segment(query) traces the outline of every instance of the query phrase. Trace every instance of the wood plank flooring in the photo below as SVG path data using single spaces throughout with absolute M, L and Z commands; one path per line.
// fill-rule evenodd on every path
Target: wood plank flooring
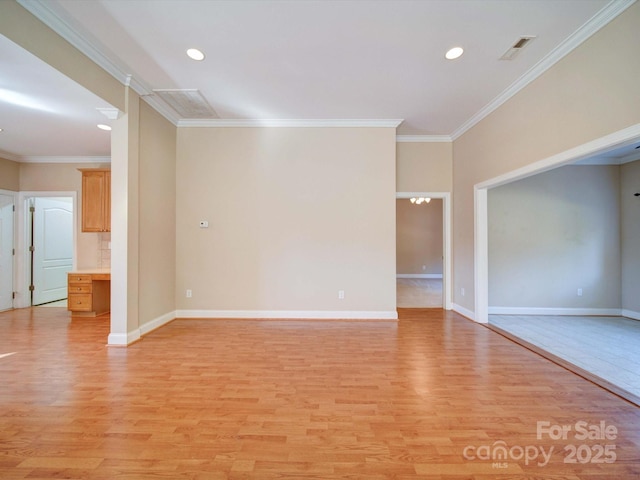
M 618 397 L 488 329 L 453 313 L 436 309 L 400 310 L 399 322 L 264 320 L 176 320 L 127 348 L 105 347 L 109 321 L 106 317 L 69 320 L 66 310 L 51 308 L 33 308 L 0 313 L 0 479 L 246 479 L 251 480 L 290 479 L 554 479 L 575 480 L 634 479 L 640 477 L 640 409 Z M 596 435 L 603 423 L 609 439 L 581 439 L 581 426 Z M 566 427 L 567 438 L 551 438 Z

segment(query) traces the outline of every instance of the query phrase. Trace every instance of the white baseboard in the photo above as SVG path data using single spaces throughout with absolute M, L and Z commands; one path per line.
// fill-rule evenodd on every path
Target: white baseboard
M 146 323 L 139 327 L 140 333 L 142 336 L 168 323 L 176 318 L 176 311 L 172 311 Z
M 440 274 L 397 274 L 396 277 L 398 279 L 442 279 L 444 275 Z
M 294 311 L 286 310 L 282 311 L 234 310 L 176 310 L 176 318 L 218 318 L 241 319 L 321 319 L 348 320 L 352 319 L 365 320 L 398 320 L 397 311 Z
M 624 309 L 622 311 L 622 316 L 630 318 L 636 320 L 640 320 L 640 312 L 633 311 Z
M 487 311 L 491 315 L 542 315 L 575 316 L 622 316 L 622 310 L 613 308 L 555 308 L 533 307 L 502 307 L 490 306 Z
M 108 346 L 126 346 L 140 339 L 140 328 L 125 334 L 115 333 L 110 333 L 108 337 Z
M 452 303 L 452 310 L 459 314 L 472 320 L 475 321 L 475 312 L 474 312 L 463 307 L 455 303 Z

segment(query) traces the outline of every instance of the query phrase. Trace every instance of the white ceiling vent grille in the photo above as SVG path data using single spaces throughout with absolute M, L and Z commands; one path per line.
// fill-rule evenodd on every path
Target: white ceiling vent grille
M 195 89 L 154 89 L 153 92 L 178 113 L 181 118 L 190 119 L 218 118 L 217 113 L 209 104 L 199 90 Z
M 521 36 L 500 58 L 500 60 L 513 60 L 521 51 L 523 49 L 529 44 L 537 37 L 534 36 Z

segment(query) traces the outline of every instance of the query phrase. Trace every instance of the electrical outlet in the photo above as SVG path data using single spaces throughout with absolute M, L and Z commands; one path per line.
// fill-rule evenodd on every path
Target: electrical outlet
M 577 291 L 577 296 L 583 296 L 583 292 L 582 288 L 578 288 Z
M 338 293 L 338 299 L 342 300 L 343 299 L 345 298 L 345 294 L 344 290 L 339 290 Z
M 187 289 L 186 292 L 186 297 L 188 298 L 192 298 L 192 291 L 191 289 Z
M 460 291 L 461 291 L 461 295 L 464 296 L 465 296 L 465 289 L 463 286 Z

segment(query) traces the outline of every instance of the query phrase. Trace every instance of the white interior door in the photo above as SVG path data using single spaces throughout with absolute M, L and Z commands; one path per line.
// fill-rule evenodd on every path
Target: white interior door
M 0 311 L 13 308 L 13 265 L 14 217 L 14 200 L 12 196 L 0 194 Z
M 32 306 L 67 299 L 67 273 L 72 270 L 73 260 L 73 199 L 69 197 L 36 197 L 34 201 L 33 222 L 33 244 L 34 248 L 32 282 L 33 287 Z

